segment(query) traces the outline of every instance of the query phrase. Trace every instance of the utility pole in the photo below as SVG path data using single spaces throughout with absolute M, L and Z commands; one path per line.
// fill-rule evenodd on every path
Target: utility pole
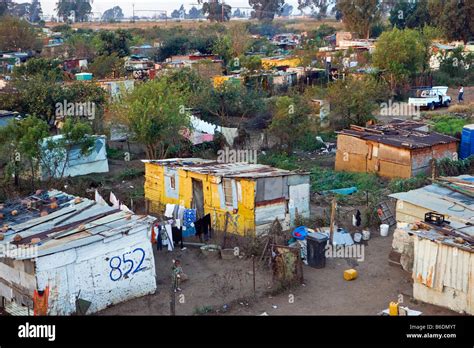
M 135 9 L 134 11 L 135 6 L 133 2 L 132 7 L 132 23 L 135 23 Z
M 222 14 L 222 22 L 224 22 L 224 3 L 225 5 L 224 0 L 222 0 L 221 8 L 222 12 L 221 10 Z

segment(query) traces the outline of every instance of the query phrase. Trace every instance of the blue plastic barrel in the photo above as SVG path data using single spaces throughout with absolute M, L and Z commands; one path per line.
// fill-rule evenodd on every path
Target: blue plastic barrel
M 463 127 L 460 148 L 460 159 L 464 159 L 474 154 L 474 124 L 470 124 Z

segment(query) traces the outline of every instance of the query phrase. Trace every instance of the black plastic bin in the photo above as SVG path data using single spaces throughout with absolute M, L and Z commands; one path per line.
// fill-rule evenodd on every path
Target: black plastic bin
M 326 263 L 326 256 L 325 254 L 328 238 L 325 234 L 318 232 L 313 233 L 309 233 L 306 238 L 307 242 L 307 259 L 308 265 L 314 268 L 324 268 Z

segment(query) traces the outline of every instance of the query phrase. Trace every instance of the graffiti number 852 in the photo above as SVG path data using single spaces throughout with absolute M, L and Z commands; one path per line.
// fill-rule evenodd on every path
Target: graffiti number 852
M 117 281 L 126 276 L 131 272 L 134 274 L 144 269 L 142 266 L 145 256 L 145 252 L 142 248 L 138 248 L 129 253 L 123 254 L 121 259 L 119 256 L 115 256 L 110 259 L 109 264 L 111 270 L 109 275 L 112 281 Z M 136 268 L 132 271 L 134 267 L 135 263 L 132 259 L 128 259 L 126 258 L 128 254 L 132 254 L 137 253 L 141 253 L 141 258 Z M 130 264 L 130 267 L 125 265 Z

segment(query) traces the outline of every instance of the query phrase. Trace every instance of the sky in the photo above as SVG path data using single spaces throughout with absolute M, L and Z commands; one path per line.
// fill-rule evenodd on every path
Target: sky
M 175 9 L 180 7 L 182 3 L 188 11 L 194 4 L 197 4 L 197 0 L 93 0 L 92 5 L 93 12 L 98 12 L 102 13 L 106 10 L 115 6 L 121 6 L 125 16 L 127 17 L 132 15 L 132 4 L 135 4 L 135 10 L 147 10 L 151 9 L 160 10 L 166 10 L 170 12 Z M 57 0 L 40 0 L 44 14 L 49 16 L 55 14 L 55 9 Z M 227 0 L 224 2 L 234 7 L 249 7 L 248 0 Z M 297 0 L 287 0 L 286 2 L 294 7 L 294 11 L 297 6 Z M 137 15 L 151 16 L 153 13 L 141 12 L 143 13 Z

